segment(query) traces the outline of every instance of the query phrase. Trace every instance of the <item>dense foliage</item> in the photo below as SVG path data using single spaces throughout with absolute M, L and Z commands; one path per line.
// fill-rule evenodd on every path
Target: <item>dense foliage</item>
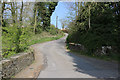
M 54 13 L 55 7 L 56 5 L 57 7 L 57 2 L 39 2 L 34 4 L 36 5 L 34 11 L 34 13 L 36 9 L 37 10 L 37 14 L 35 14 L 39 16 L 35 19 L 36 21 L 34 22 L 38 21 L 36 22 L 40 22 L 36 24 L 37 29 L 40 25 L 43 30 L 46 30 L 50 28 L 50 18 L 52 14 L 53 11 Z M 41 25 L 42 23 L 43 25 L 42 27 Z
M 76 16 L 74 20 L 70 22 L 68 26 L 69 28 L 69 35 L 67 39 L 67 42 L 71 43 L 78 43 L 84 45 L 87 50 L 88 50 L 87 52 L 91 54 L 95 53 L 95 51 L 102 48 L 102 46 L 111 46 L 114 53 L 119 53 L 120 47 L 120 15 L 120 2 L 108 2 L 100 3 L 94 2 L 88 3 L 90 2 L 84 3 L 80 2 L 82 3 L 77 3 L 80 5 L 78 9 L 79 9 L 78 15 Z
M 42 40 L 46 40 L 46 39 L 46 38 L 38 36 L 39 40 L 32 40 L 33 37 L 39 35 L 37 34 L 42 34 L 42 32 L 46 32 L 51 34 L 54 35 L 55 35 L 60 32 L 59 31 L 54 25 L 50 26 L 50 17 L 54 11 L 56 6 L 57 6 L 57 2 L 45 2 L 47 3 L 39 2 L 34 3 L 22 2 L 12 2 L 6 3 L 8 2 L 2 2 L 0 5 L 2 9 L 0 12 L 1 16 L 1 23 L 0 23 L 2 26 L 2 53 L 3 57 L 8 57 L 19 52 L 21 52 L 29 48 L 27 47 L 32 44 L 30 43 L 36 43 L 36 41 L 39 42 Z M 55 38 L 48 38 L 52 40 L 53 39 L 57 39 Z M 43 36 L 45 36 L 44 34 Z M 37 39 L 36 37 L 35 39 Z M 45 39 L 42 39 L 43 38 Z

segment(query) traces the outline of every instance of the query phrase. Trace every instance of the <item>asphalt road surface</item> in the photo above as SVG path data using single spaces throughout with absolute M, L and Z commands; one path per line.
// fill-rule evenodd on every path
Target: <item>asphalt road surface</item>
M 67 51 L 66 52 L 65 46 L 65 42 L 67 35 L 66 36 L 58 40 L 48 42 L 44 43 L 43 43 L 39 46 L 40 52 L 40 53 L 44 54 L 45 58 L 45 69 L 42 70 L 39 75 L 38 78 L 113 78 L 118 77 L 118 68 L 116 63 L 100 60 L 95 59 L 87 57 L 82 56 L 78 56 L 74 54 Z

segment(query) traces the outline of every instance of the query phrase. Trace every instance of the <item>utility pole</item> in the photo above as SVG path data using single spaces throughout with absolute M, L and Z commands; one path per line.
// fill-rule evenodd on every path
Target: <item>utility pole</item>
M 58 16 L 56 16 L 56 29 L 58 26 L 57 27 L 58 24 Z

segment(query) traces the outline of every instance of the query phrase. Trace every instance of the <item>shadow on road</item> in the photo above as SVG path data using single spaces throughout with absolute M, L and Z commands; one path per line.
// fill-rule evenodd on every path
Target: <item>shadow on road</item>
M 93 76 L 97 78 L 107 78 L 103 80 L 110 80 L 111 77 L 112 79 L 113 80 L 113 78 L 118 78 L 118 64 L 112 62 L 100 60 L 95 59 L 86 57 L 84 56 L 77 56 L 74 54 L 70 52 L 67 52 L 67 54 L 73 58 L 73 61 L 74 65 L 73 66 L 75 67 L 75 71 L 87 74 L 91 76 Z

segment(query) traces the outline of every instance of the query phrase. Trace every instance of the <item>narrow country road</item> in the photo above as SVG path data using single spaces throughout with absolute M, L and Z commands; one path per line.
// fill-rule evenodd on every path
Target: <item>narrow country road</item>
M 44 43 L 43 43 L 39 46 L 40 52 L 40 53 L 44 54 L 45 58 L 45 67 L 40 73 L 38 77 L 39 78 L 113 78 L 118 76 L 118 73 L 117 64 L 112 62 L 104 61 L 91 58 L 90 58 L 83 56 L 76 56 L 76 55 L 71 53 L 67 51 L 66 52 L 65 45 L 65 40 L 67 36 L 66 34 L 66 36 L 58 40 L 48 42 Z

